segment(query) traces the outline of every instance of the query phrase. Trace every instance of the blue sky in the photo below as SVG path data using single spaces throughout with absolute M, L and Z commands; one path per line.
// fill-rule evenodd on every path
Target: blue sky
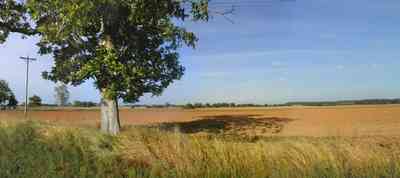
M 238 6 L 234 14 L 230 17 L 234 23 L 217 16 L 207 23 L 189 23 L 182 24 L 197 33 L 200 39 L 196 50 L 185 48 L 181 50 L 181 61 L 187 69 L 183 78 L 172 85 L 159 97 L 144 96 L 139 103 L 152 104 L 169 102 L 181 104 L 189 102 L 227 102 L 250 103 L 279 103 L 304 100 L 311 101 L 375 98 L 400 98 L 400 83 L 397 79 L 400 75 L 400 50 L 400 0 L 388 0 L 373 1 L 365 0 L 299 0 L 291 2 L 282 2 L 270 0 L 270 6 Z M 21 102 L 24 96 L 24 62 L 17 58 L 22 55 L 30 55 L 40 60 L 32 64 L 30 89 L 31 93 L 39 95 L 48 103 L 54 103 L 53 83 L 42 79 L 40 75 L 42 71 L 49 69 L 52 65 L 52 57 L 36 55 L 37 49 L 34 45 L 37 39 L 31 38 L 22 41 L 19 36 L 13 35 L 6 44 L 0 45 L 0 78 L 7 80 Z M 71 100 L 86 100 L 99 101 L 99 95 L 90 80 L 77 88 L 70 87 Z M 222 10 L 220 6 L 215 6 L 218 10 Z

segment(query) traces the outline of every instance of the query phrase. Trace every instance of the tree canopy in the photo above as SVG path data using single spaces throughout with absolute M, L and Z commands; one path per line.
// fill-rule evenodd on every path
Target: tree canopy
M 108 98 L 121 98 L 126 102 L 136 102 L 145 93 L 150 93 L 154 95 L 158 95 L 175 80 L 183 76 L 184 68 L 178 61 L 179 55 L 177 51 L 183 44 L 194 48 L 197 40 L 195 34 L 176 24 L 177 21 L 183 21 L 189 18 L 193 20 L 208 20 L 208 1 L 204 0 L 194 2 L 190 1 L 161 0 L 85 0 L 77 1 L 53 0 L 49 1 L 29 0 L 28 6 L 33 18 L 37 23 L 37 30 L 42 37 L 39 44 L 41 54 L 53 53 L 55 61 L 55 65 L 51 71 L 43 73 L 45 78 L 55 81 L 60 81 L 74 85 L 78 85 L 88 79 L 94 79 L 96 87 Z
M 35 32 L 33 28 L 31 28 L 30 23 L 29 24 L 27 13 L 26 15 L 27 10 L 23 3 L 13 0 L 0 0 L 0 44 L 4 43 L 6 40 L 10 33 L 15 32 L 20 33 L 26 35 L 33 35 Z
M 52 54 L 55 62 L 51 70 L 43 73 L 43 78 L 76 86 L 90 79 L 94 81 L 102 96 L 101 108 L 102 116 L 102 130 L 116 134 L 119 130 L 118 98 L 130 103 L 136 102 L 146 93 L 154 95 L 159 95 L 174 81 L 181 78 L 185 70 L 179 61 L 179 48 L 186 46 L 194 48 L 198 39 L 195 34 L 178 24 L 187 20 L 196 21 L 209 21 L 208 0 L 28 0 L 24 1 L 8 0 L 0 0 L 0 42 L 4 42 L 10 32 L 18 32 L 24 34 L 38 34 L 40 38 L 38 45 L 40 54 Z M 32 30 L 27 21 L 28 17 L 34 29 Z

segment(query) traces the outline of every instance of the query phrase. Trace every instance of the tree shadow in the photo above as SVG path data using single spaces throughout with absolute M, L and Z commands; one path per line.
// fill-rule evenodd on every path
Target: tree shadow
M 188 122 L 164 123 L 159 126 L 163 130 L 172 131 L 176 131 L 178 128 L 180 132 L 189 134 L 202 133 L 222 134 L 235 135 L 264 135 L 277 134 L 281 132 L 286 124 L 294 120 L 289 118 L 271 117 L 262 117 L 262 115 L 221 115 L 217 116 L 203 116 L 196 120 Z

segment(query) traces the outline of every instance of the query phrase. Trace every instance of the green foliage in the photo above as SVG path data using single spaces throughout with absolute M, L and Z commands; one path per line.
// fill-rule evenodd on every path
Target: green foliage
M 211 103 L 213 104 L 208 103 L 202 104 L 204 103 L 197 103 L 193 104 L 189 103 L 183 106 L 183 108 L 187 109 L 204 108 L 223 108 L 232 107 L 230 108 L 239 107 L 267 107 L 270 105 L 266 104 L 262 105 L 258 104 L 243 104 L 229 103 L 224 102 L 220 103 Z
M 9 100 L 7 106 L 7 107 L 11 108 L 15 108 L 18 104 L 18 101 L 16 99 L 14 94 L 11 94 L 9 98 Z
M 106 122 L 102 122 L 103 127 L 108 122 L 113 123 L 119 121 L 117 105 L 106 105 L 106 101 L 117 103 L 120 98 L 125 102 L 137 102 L 141 96 L 147 93 L 156 96 L 176 80 L 180 79 L 184 73 L 184 67 L 180 64 L 178 51 L 182 46 L 194 47 L 198 39 L 193 32 L 188 31 L 184 27 L 176 25 L 188 20 L 199 21 L 205 21 L 209 20 L 208 7 L 209 0 L 28 0 L 24 1 L 12 0 L 0 0 L 0 43 L 4 42 L 10 32 L 18 32 L 24 34 L 38 34 L 40 38 L 39 47 L 39 53 L 43 55 L 53 54 L 55 66 L 49 72 L 44 72 L 42 76 L 46 79 L 76 86 L 90 79 L 94 81 L 102 96 L 102 119 Z M 29 28 L 30 21 L 34 25 L 34 31 Z M 119 132 L 118 128 L 113 128 L 113 133 Z M 29 14 L 29 23 L 27 21 L 27 14 Z M 109 110 L 105 110 L 108 106 Z
M 31 28 L 29 23 L 27 19 L 26 10 L 25 6 L 21 3 L 18 3 L 21 1 L 9 0 L 0 0 L 0 44 L 4 43 L 9 35 L 10 33 L 15 32 L 20 33 L 26 35 L 32 35 L 36 32 Z
M 42 104 L 42 100 L 39 96 L 35 95 L 29 98 L 29 105 L 34 107 L 41 106 Z
M 11 90 L 8 84 L 5 80 L 0 80 L 0 107 L 12 107 L 10 108 L 16 107 L 16 106 L 18 103 L 13 92 Z
M 74 101 L 73 104 L 74 107 L 94 107 L 98 105 L 98 103 L 96 103 L 88 101 Z
M 103 142 L 107 143 L 111 141 L 105 137 L 101 137 L 96 143 L 71 131 L 56 133 L 50 137 L 44 138 L 39 132 L 38 124 L 28 123 L 24 123 L 13 127 L 8 127 L 2 126 L 0 129 L 0 177 L 5 178 L 40 178 L 49 177 L 70 178 L 97 177 L 101 178 L 116 177 L 125 177 L 124 171 L 126 162 L 120 161 L 117 156 L 112 155 L 111 148 L 99 148 Z M 96 139 L 96 135 L 92 135 L 92 140 Z
M 195 20 L 208 20 L 208 0 L 191 1 L 187 0 L 178 1 L 174 0 L 83 0 L 79 1 L 67 0 L 54 0 L 50 1 L 34 0 L 29 0 L 27 6 L 32 17 L 42 38 L 39 44 L 41 54 L 47 54 L 52 53 L 55 59 L 55 65 L 51 71 L 43 74 L 44 78 L 74 85 L 78 85 L 88 79 L 94 79 L 96 87 L 102 92 L 103 97 L 110 99 L 121 98 L 126 102 L 136 102 L 145 93 L 150 93 L 154 95 L 158 95 L 175 80 L 180 79 L 184 71 L 184 67 L 180 65 L 178 49 L 184 45 L 194 47 L 197 39 L 193 33 L 180 26 L 176 25 L 178 21 Z
M 3 80 L 0 80 L 0 104 L 2 104 L 7 101 L 8 98 L 10 94 L 10 90 L 11 91 L 9 87 L 7 82 Z
M 311 102 L 290 102 L 283 105 L 290 106 L 302 105 L 305 106 L 328 106 L 347 105 L 372 105 L 391 104 L 400 104 L 400 99 L 398 98 L 396 99 L 373 99 L 357 100 L 353 100 L 335 101 L 331 101 Z
M 184 108 L 187 109 L 195 109 L 195 106 L 193 104 L 189 103 L 185 105 Z

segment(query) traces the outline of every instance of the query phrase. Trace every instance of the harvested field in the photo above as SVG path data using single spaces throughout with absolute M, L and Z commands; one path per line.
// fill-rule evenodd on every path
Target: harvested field
M 123 126 L 134 125 L 143 125 L 163 123 L 164 128 L 172 128 L 177 125 L 184 133 L 229 133 L 275 136 L 309 136 L 313 137 L 326 136 L 372 136 L 376 135 L 385 136 L 400 136 L 400 105 L 370 105 L 368 106 L 347 106 L 325 107 L 290 107 L 268 108 L 242 108 L 202 109 L 189 110 L 181 109 L 122 109 L 120 113 Z M 94 109 L 90 110 L 64 109 L 58 110 L 50 110 L 46 111 L 42 110 L 31 111 L 30 118 L 60 125 L 83 127 L 96 127 L 100 117 L 99 110 Z M 19 111 L 0 111 L 0 120 L 21 120 L 23 117 L 23 112 Z

